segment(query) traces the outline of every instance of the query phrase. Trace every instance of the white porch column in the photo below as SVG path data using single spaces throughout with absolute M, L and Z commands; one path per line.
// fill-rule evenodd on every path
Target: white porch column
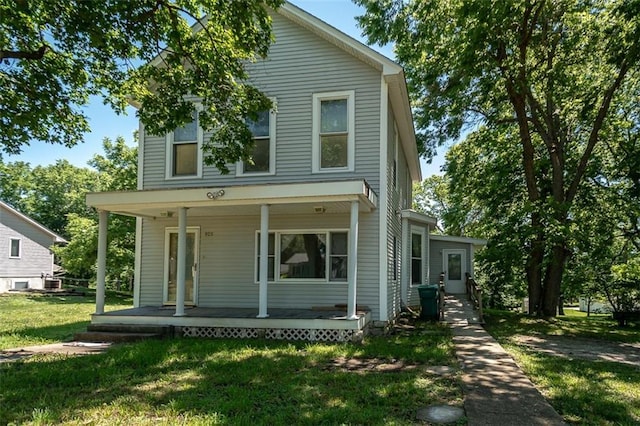
M 106 273 L 106 263 L 107 241 L 108 218 L 109 212 L 104 210 L 100 210 L 99 213 L 98 248 L 97 259 L 97 272 L 96 295 L 96 314 L 103 314 L 104 312 L 105 301 Z
M 352 201 L 351 203 L 350 226 L 348 256 L 348 290 L 347 313 L 347 319 L 357 319 L 358 317 L 356 313 L 356 292 L 357 278 L 358 256 L 358 237 L 359 215 L 359 201 Z
M 184 207 L 178 207 L 178 233 L 176 279 L 176 308 L 174 316 L 184 316 L 185 290 L 186 255 L 187 225 L 187 209 Z
M 260 245 L 260 261 L 259 266 L 260 270 L 259 291 L 259 312 L 256 318 L 266 318 L 269 316 L 267 312 L 268 268 L 268 253 L 269 231 L 269 205 L 263 204 L 261 208 Z

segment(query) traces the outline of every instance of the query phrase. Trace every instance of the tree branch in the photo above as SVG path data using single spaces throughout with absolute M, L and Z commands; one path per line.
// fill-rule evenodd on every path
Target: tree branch
M 4 50 L 0 50 L 0 61 L 4 59 L 16 59 L 37 60 L 41 60 L 49 48 L 45 43 L 38 50 L 32 51 L 18 51 Z
M 568 202 L 572 202 L 576 195 L 582 177 L 586 171 L 591 154 L 599 139 L 599 133 L 610 108 L 613 97 L 617 90 L 622 84 L 630 68 L 627 59 L 623 59 L 620 69 L 616 78 L 612 84 L 605 93 L 588 140 L 587 145 L 576 170 L 576 173 L 566 193 L 565 200 Z

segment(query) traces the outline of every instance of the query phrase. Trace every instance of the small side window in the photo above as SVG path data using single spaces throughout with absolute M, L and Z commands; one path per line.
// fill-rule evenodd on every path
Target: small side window
M 11 240 L 10 238 L 10 258 L 20 258 L 21 256 L 21 240 L 12 238 Z

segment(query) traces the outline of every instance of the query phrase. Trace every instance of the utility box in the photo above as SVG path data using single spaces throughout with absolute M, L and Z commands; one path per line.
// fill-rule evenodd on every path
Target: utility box
M 418 288 L 421 306 L 421 313 L 420 318 L 426 320 L 439 320 L 439 304 L 438 285 L 420 285 Z

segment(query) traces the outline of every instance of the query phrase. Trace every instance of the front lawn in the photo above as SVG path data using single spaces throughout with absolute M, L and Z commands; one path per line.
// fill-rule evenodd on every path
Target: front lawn
M 562 336 L 568 339 L 575 338 L 588 339 L 592 350 L 597 351 L 599 343 L 603 346 L 612 342 L 640 342 L 640 327 L 619 328 L 609 315 L 599 315 L 588 317 L 582 313 L 567 310 L 567 316 L 554 318 L 548 321 L 510 312 L 495 311 L 489 310 L 486 316 L 486 328 L 512 356 L 547 399 L 567 422 L 583 425 L 640 425 L 640 367 L 613 362 L 578 359 L 569 354 L 564 357 L 548 355 L 518 342 L 517 336 Z
M 116 345 L 103 354 L 82 356 L 41 355 L 14 362 L 0 363 L 0 424 L 16 424 L 181 425 L 308 425 L 365 424 L 414 425 L 416 410 L 434 403 L 462 405 L 462 395 L 457 375 L 441 376 L 429 373 L 425 367 L 456 364 L 450 332 L 446 326 L 418 322 L 418 330 L 384 337 L 370 337 L 360 344 L 341 344 L 246 340 L 213 340 L 190 338 L 148 341 L 132 344 Z M 64 324 L 57 333 L 67 335 L 62 330 L 70 324 L 75 326 L 83 322 L 77 315 L 86 315 L 94 310 L 91 303 L 76 299 L 54 302 L 26 299 L 9 304 L 24 303 L 24 309 L 47 310 L 49 327 L 53 330 L 58 320 Z M 32 331 L 37 325 L 24 326 L 12 325 L 16 335 L 43 338 L 50 333 Z M 403 368 L 384 368 L 402 364 Z M 9 302 L 0 297 L 0 304 Z
M 45 295 L 36 293 L 23 294 L 7 293 L 0 294 L 0 350 L 24 346 L 45 344 L 71 340 L 74 333 L 84 331 L 89 324 L 91 314 L 95 312 L 95 293 L 93 289 L 77 288 L 78 293 L 83 295 L 58 295 L 54 293 Z M 132 298 L 128 295 L 108 291 L 105 310 L 114 310 L 132 307 Z

